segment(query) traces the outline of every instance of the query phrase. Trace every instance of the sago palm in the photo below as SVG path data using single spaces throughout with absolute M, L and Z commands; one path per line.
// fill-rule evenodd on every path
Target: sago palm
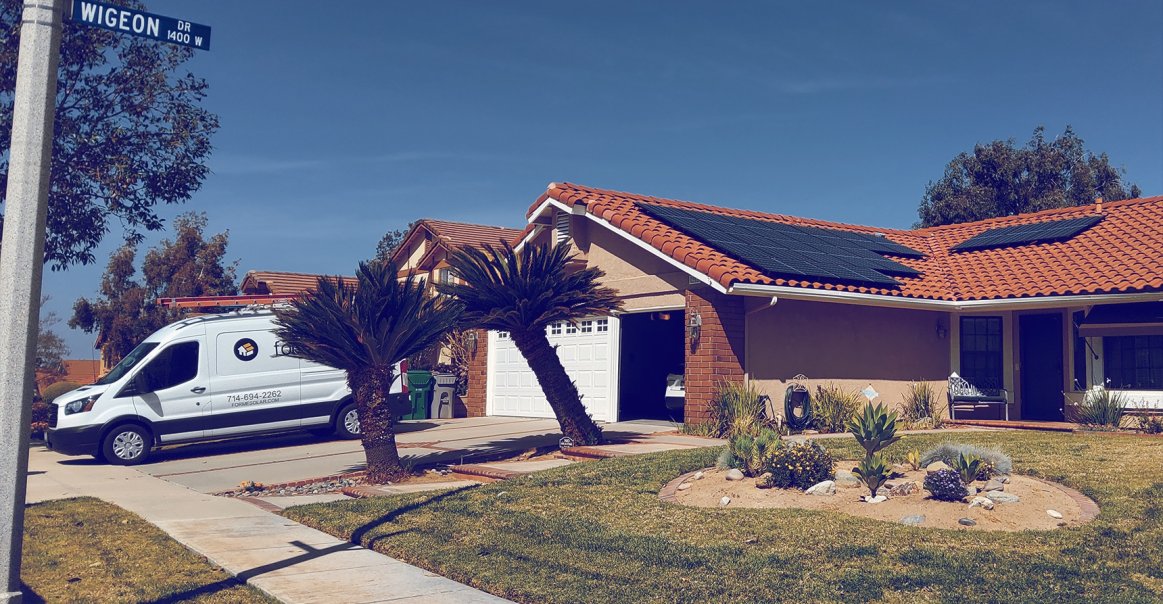
M 571 321 L 590 315 L 607 315 L 621 308 L 615 290 L 598 285 L 603 272 L 596 268 L 571 269 L 567 267 L 572 256 L 569 245 L 527 245 L 518 253 L 509 243 L 501 242 L 500 248 L 485 244 L 484 249 L 463 248 L 448 258 L 451 269 L 460 282 L 437 285 L 440 292 L 454 296 L 464 307 L 463 321 L 468 325 L 509 332 L 514 343 L 534 373 L 565 435 L 578 444 L 595 444 L 602 441 L 601 430 L 588 415 L 582 403 L 576 386 L 569 377 L 546 334 L 547 325 L 560 321 Z
M 457 322 L 461 306 L 454 301 L 426 294 L 423 283 L 410 277 L 398 282 L 396 266 L 392 263 L 360 263 L 356 286 L 351 286 L 338 279 L 320 277 L 315 290 L 291 302 L 288 308 L 276 310 L 277 336 L 290 345 L 293 355 L 318 363 L 345 370 L 357 410 L 369 481 L 382 482 L 398 479 L 405 473 L 398 456 L 389 396 L 396 363 L 440 340 Z

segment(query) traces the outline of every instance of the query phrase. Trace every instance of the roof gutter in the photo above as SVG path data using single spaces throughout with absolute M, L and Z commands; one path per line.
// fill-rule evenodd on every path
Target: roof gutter
M 999 309 L 1055 308 L 1065 306 L 1087 306 L 1105 303 L 1163 301 L 1163 292 L 1115 294 L 1063 295 L 1023 298 L 962 301 L 932 300 L 851 292 L 755 284 L 738 283 L 731 286 L 726 293 L 737 295 L 771 297 L 776 296 L 784 298 L 811 301 L 832 302 L 887 307 L 935 310 L 954 312 Z

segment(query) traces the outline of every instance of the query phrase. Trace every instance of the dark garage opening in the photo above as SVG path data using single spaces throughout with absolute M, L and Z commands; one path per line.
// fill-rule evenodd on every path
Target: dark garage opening
M 683 421 L 682 409 L 668 410 L 665 403 L 666 378 L 668 374 L 684 374 L 684 311 L 664 311 L 621 315 L 620 319 L 621 345 L 619 372 L 619 420 L 651 419 Z

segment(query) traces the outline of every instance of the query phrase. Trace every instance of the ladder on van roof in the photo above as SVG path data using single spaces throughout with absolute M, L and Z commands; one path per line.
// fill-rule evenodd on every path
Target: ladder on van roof
M 159 298 L 155 302 L 161 306 L 171 308 L 196 309 L 201 308 L 234 308 L 260 306 L 271 306 L 287 303 L 296 298 L 296 295 L 279 295 L 271 294 L 259 295 L 209 296 Z

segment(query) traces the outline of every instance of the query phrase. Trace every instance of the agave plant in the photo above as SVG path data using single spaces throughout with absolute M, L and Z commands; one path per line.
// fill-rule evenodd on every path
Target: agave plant
M 968 485 L 975 481 L 981 473 L 984 468 L 984 460 L 971 454 L 967 454 L 963 452 L 954 461 L 952 468 L 958 472 L 963 483 Z
M 602 440 L 602 431 L 587 413 L 575 384 L 570 378 L 546 334 L 547 325 L 560 321 L 573 321 L 586 316 L 609 314 L 620 309 L 621 304 L 614 290 L 600 285 L 599 280 L 605 273 L 594 267 L 574 269 L 568 265 L 573 257 L 569 245 L 527 245 L 518 252 L 508 242 L 501 242 L 500 248 L 485 244 L 482 249 L 467 246 L 455 252 L 448 261 L 458 282 L 437 285 L 438 292 L 455 297 L 464 307 L 464 322 L 469 326 L 508 331 L 514 343 L 535 375 L 565 435 L 578 445 L 599 444 Z
M 906 455 L 906 462 L 914 471 L 918 470 L 922 467 L 921 460 L 921 453 L 916 449 L 911 449 Z
M 882 404 L 873 405 L 869 402 L 865 407 L 863 413 L 851 419 L 848 423 L 848 429 L 866 452 L 866 457 L 871 457 L 888 446 L 898 441 L 900 437 L 896 435 L 897 413 L 888 411 Z
M 887 481 L 890 474 L 890 470 L 883 458 L 879 455 L 873 455 L 866 458 L 857 466 L 851 471 L 861 478 L 870 491 L 870 498 L 875 498 L 879 489 Z

